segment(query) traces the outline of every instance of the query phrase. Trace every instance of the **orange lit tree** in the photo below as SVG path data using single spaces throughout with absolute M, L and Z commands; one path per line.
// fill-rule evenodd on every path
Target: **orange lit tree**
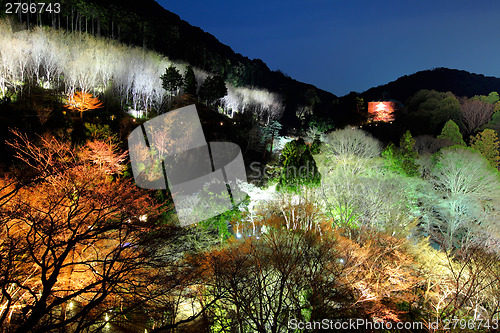
M 158 293 L 158 289 L 153 289 L 155 277 L 163 275 L 148 264 L 146 252 L 152 252 L 144 246 L 150 228 L 149 221 L 159 212 L 147 194 L 122 177 L 124 154 L 117 153 L 116 146 L 99 142 L 91 142 L 77 150 L 69 144 L 52 138 L 42 138 L 37 146 L 24 136 L 17 133 L 18 140 L 11 144 L 20 159 L 29 167 L 24 169 L 22 179 L 17 182 L 2 175 L 0 182 L 0 326 L 14 332 L 43 331 L 55 331 L 68 327 L 75 331 L 80 331 L 92 325 L 105 325 L 105 319 L 113 320 L 121 310 L 149 300 Z
M 87 92 L 79 91 L 70 97 L 66 105 L 69 109 L 77 111 L 80 113 L 80 117 L 82 118 L 83 112 L 90 110 L 101 108 L 103 107 L 102 101 L 101 103 L 98 98 Z

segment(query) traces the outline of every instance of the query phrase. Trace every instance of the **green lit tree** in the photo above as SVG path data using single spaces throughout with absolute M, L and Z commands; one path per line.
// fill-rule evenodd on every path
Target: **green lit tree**
M 444 126 L 442 130 L 440 135 L 438 135 L 437 139 L 445 140 L 451 144 L 449 145 L 456 145 L 465 146 L 465 141 L 464 143 L 462 135 L 460 132 L 459 127 L 453 120 L 449 120 Z
M 318 133 L 324 134 L 334 129 L 334 125 L 331 119 L 321 118 L 315 115 L 313 115 L 309 121 L 308 126 L 309 124 L 309 128 L 308 132 L 313 132 L 315 137 L 317 132 Z
M 450 92 L 440 92 L 433 90 L 424 90 L 419 91 L 407 101 L 405 109 L 407 114 L 404 116 L 407 128 L 413 132 L 424 133 L 435 132 L 442 127 L 444 123 L 450 119 L 460 120 L 460 104 L 456 97 Z
M 477 95 L 472 98 L 472 100 L 477 100 L 491 104 L 494 104 L 500 101 L 500 97 L 498 93 L 496 92 L 491 92 L 488 96 L 482 95 Z
M 480 100 L 475 100 L 471 99 L 463 102 L 460 109 L 461 111 L 462 122 L 464 125 L 467 134 L 472 134 L 477 130 L 483 125 L 490 121 L 492 116 L 494 112 L 494 105 Z
M 500 155 L 499 151 L 500 147 L 500 143 L 499 138 L 495 131 L 491 129 L 487 129 L 477 134 L 475 137 L 471 137 L 471 148 L 476 150 L 480 152 L 489 162 L 493 167 L 498 169 L 500 166 Z
M 318 185 L 320 182 L 321 176 L 316 165 L 315 161 L 309 148 L 306 145 L 306 148 L 302 154 L 299 161 L 298 177 L 299 177 L 302 183 L 310 185 Z
M 414 148 L 415 142 L 415 141 L 408 130 L 402 137 L 400 141 L 400 146 L 398 150 L 393 143 L 390 143 L 383 152 L 382 155 L 384 157 L 386 165 L 388 169 L 398 173 L 407 175 L 408 176 L 414 176 L 418 174 L 418 166 L 416 163 L 417 153 Z
M 320 153 L 321 151 L 320 146 L 321 148 L 321 141 L 319 137 L 319 135 L 316 135 L 311 145 L 311 153 L 315 155 Z

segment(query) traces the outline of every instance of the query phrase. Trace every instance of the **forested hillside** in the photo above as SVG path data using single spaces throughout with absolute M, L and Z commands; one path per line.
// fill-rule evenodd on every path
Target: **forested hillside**
M 404 75 L 396 80 L 380 86 L 371 88 L 361 94 L 361 96 L 368 100 L 391 99 L 398 100 L 405 103 L 409 97 L 413 95 L 422 89 L 435 90 L 441 92 L 450 92 L 459 97 L 472 97 L 476 95 L 486 95 L 493 91 L 500 91 L 500 78 L 486 76 L 472 73 L 462 70 L 443 68 L 437 68 L 435 69 L 422 71 L 409 75 Z
M 259 59 L 250 59 L 234 52 L 230 47 L 221 43 L 212 35 L 184 21 L 176 15 L 161 7 L 154 0 L 146 0 L 139 3 L 134 1 L 62 0 L 60 14 L 48 13 L 41 15 L 28 14 L 18 15 L 16 21 L 33 25 L 40 24 L 75 32 L 85 32 L 92 35 L 108 37 L 124 43 L 153 50 L 178 62 L 188 63 L 195 67 L 210 73 L 221 75 L 227 82 L 235 86 L 262 88 L 282 95 L 285 108 L 283 121 L 285 126 L 299 126 L 296 114 L 298 108 L 311 108 L 311 112 L 324 116 L 334 116 L 339 125 L 345 125 L 350 119 L 349 113 L 340 110 L 334 111 L 332 106 L 337 96 L 305 83 L 299 82 L 278 71 L 272 71 Z

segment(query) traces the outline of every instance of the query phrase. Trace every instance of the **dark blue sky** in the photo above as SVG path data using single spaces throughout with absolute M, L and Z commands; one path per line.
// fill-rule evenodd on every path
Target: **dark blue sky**
M 252 2 L 191 0 L 174 1 L 156 0 L 163 6 L 191 24 L 197 26 L 210 33 L 234 50 L 250 58 L 260 58 L 273 70 L 278 69 L 298 80 L 313 84 L 320 88 L 341 96 L 353 91 L 361 92 L 373 86 L 380 85 L 417 71 L 438 67 L 445 67 L 461 69 L 476 73 L 500 77 L 500 0 L 305 0 L 269 1 L 257 0 Z

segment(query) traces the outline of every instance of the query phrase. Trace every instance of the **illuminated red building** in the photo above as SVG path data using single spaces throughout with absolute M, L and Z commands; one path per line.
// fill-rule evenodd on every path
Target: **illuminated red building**
M 389 122 L 394 121 L 395 117 L 394 116 L 394 112 L 396 108 L 396 105 L 394 101 L 377 101 L 375 102 L 368 102 L 368 115 L 370 120 L 374 122 Z

